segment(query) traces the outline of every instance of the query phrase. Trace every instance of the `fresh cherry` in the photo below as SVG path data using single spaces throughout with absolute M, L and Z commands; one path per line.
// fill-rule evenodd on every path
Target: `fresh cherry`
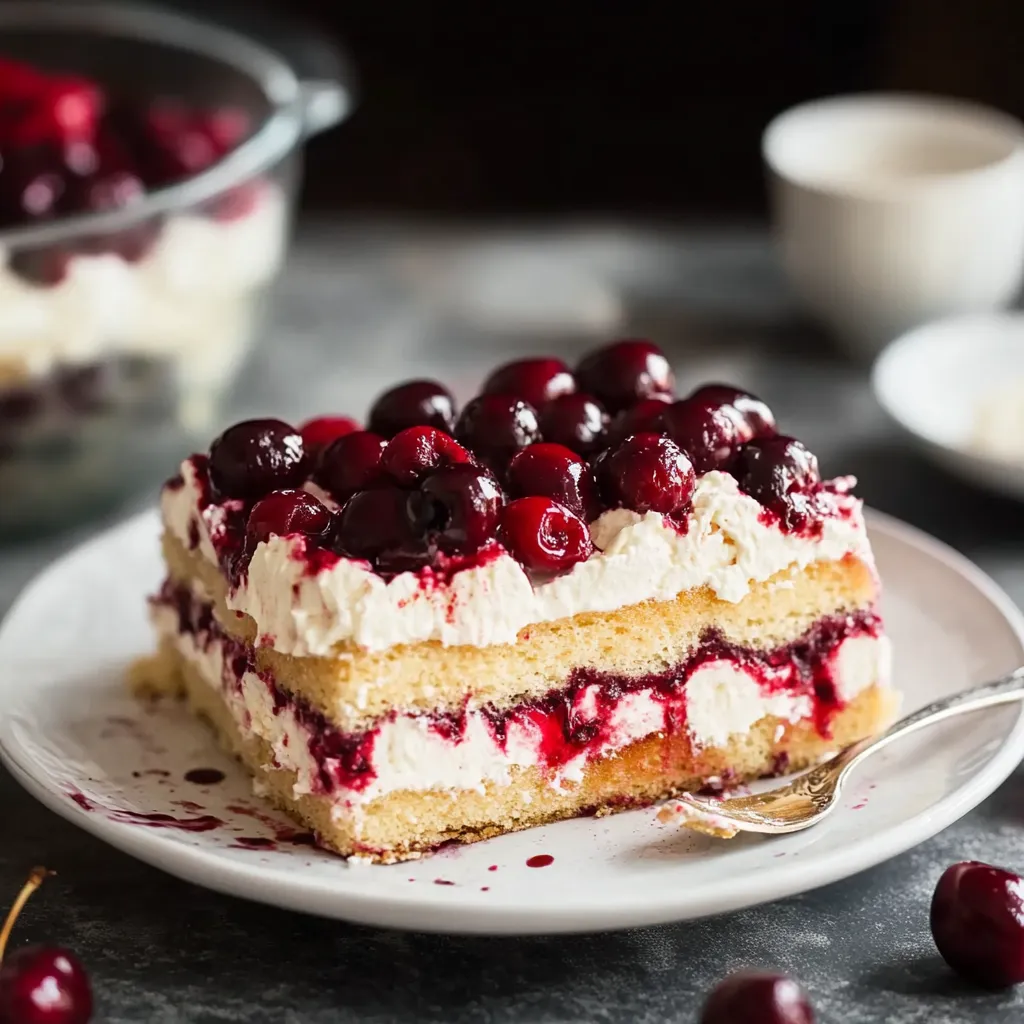
M 566 571 L 576 563 L 586 560 L 594 550 L 587 527 L 584 522 L 567 508 L 548 498 L 539 496 L 528 496 L 513 501 L 503 509 L 501 517 L 501 538 L 507 549 L 528 571 L 537 574 L 552 574 Z
M 696 389 L 689 398 L 718 406 L 729 406 L 736 410 L 750 428 L 752 437 L 770 436 L 776 433 L 776 424 L 774 415 L 768 405 L 756 396 L 731 386 L 720 384 L 709 384 Z
M 579 388 L 598 397 L 610 414 L 615 414 L 641 400 L 660 394 L 671 394 L 674 386 L 674 377 L 667 359 L 659 347 L 646 340 L 621 340 L 587 355 L 577 367 L 576 375 Z
M 482 393 L 512 395 L 521 398 L 538 410 L 542 410 L 548 402 L 575 390 L 575 381 L 569 368 L 563 361 L 553 358 L 529 358 L 505 364 L 490 374 L 483 387 Z
M 930 926 L 937 948 L 948 965 L 965 978 L 984 987 L 1001 988 L 1024 982 L 1024 879 L 1015 874 L 980 862 L 969 861 L 955 864 L 946 869 L 936 887 L 931 903 Z
M 359 430 L 342 435 L 330 443 L 320 454 L 314 476 L 315 481 L 339 502 L 343 502 L 358 491 L 373 487 L 386 480 L 381 461 L 387 442 L 375 432 Z
M 592 455 L 603 446 L 609 417 L 602 406 L 593 396 L 580 392 L 561 396 L 550 402 L 543 411 L 540 422 L 541 432 L 544 439 L 564 446 L 584 456 Z
M 606 438 L 613 446 L 618 444 L 633 433 L 659 432 L 660 428 L 659 417 L 672 402 L 672 396 L 668 394 L 661 394 L 637 402 L 619 413 L 611 423 Z
M 586 522 L 592 521 L 601 510 L 592 469 L 579 455 L 562 445 L 543 442 L 531 445 L 515 455 L 509 465 L 506 477 L 510 497 L 542 496 L 555 501 Z
M 309 537 L 320 537 L 325 535 L 331 527 L 333 516 L 330 510 L 314 496 L 303 490 L 281 490 L 272 492 L 257 502 L 249 514 L 246 531 L 248 539 L 255 543 L 266 540 L 272 535 L 285 536 L 292 534 L 302 534 Z
M 84 968 L 74 954 L 64 948 L 36 945 L 20 949 L 5 958 L 6 945 L 18 915 L 28 898 L 51 872 L 43 868 L 34 868 L 15 902 L 0 933 L 0 1021 L 4 1024 L 86 1024 L 92 1018 L 93 1000 L 89 980 Z
M 699 1024 L 814 1024 L 814 1014 L 803 990 L 798 983 L 784 975 L 766 972 L 740 971 L 728 976 L 713 989 L 704 1006 Z
M 431 426 L 451 434 L 454 421 L 454 401 L 450 393 L 443 385 L 431 380 L 412 380 L 387 391 L 378 398 L 370 411 L 368 429 L 389 439 L 401 431 L 413 426 Z
M 308 420 L 299 428 L 306 452 L 312 455 L 320 451 L 337 438 L 359 431 L 361 427 L 354 419 L 343 416 L 322 416 Z
M 597 467 L 598 481 L 603 498 L 609 507 L 624 507 L 639 512 L 653 511 L 676 518 L 688 510 L 695 487 L 695 474 L 689 458 L 671 439 L 656 433 L 642 433 L 631 436 L 602 457 Z
M 816 489 L 821 480 L 816 457 L 798 440 L 782 435 L 756 439 L 740 447 L 731 469 L 741 489 L 780 517 L 788 526 L 796 526 L 803 516 L 805 497 Z
M 236 109 L 208 112 L 194 110 L 176 100 L 161 100 L 150 105 L 143 116 L 143 129 L 149 178 L 157 185 L 164 185 L 196 174 L 212 165 L 238 143 L 248 131 L 248 117 L 243 111 Z
M 485 394 L 472 399 L 464 409 L 455 428 L 455 437 L 496 472 L 501 473 L 516 452 L 541 438 L 537 414 L 533 406 L 521 399 L 511 395 Z
M 410 487 L 414 486 L 431 471 L 447 466 L 472 462 L 472 456 L 448 434 L 429 426 L 409 427 L 394 436 L 384 449 L 381 459 L 382 468 L 400 485 Z
M 495 478 L 485 469 L 470 465 L 455 465 L 433 472 L 423 480 L 419 490 L 409 495 L 408 512 L 416 533 L 438 547 L 443 553 L 451 555 L 472 554 L 486 544 L 495 534 L 505 497 Z
M 727 467 L 741 444 L 752 439 L 753 433 L 734 408 L 727 405 L 719 405 L 692 397 L 673 403 L 664 409 L 657 423 L 657 428 L 666 433 L 688 454 L 697 472 L 702 473 Z
M 359 491 L 348 500 L 341 511 L 336 541 L 342 553 L 354 558 L 373 560 L 384 553 L 411 545 L 416 539 L 411 532 L 406 510 L 407 492 L 393 486 L 383 486 L 368 490 Z
M 276 419 L 255 419 L 241 422 L 229 428 L 212 443 L 209 460 L 210 479 L 221 496 L 255 500 L 270 491 L 297 487 L 306 479 L 307 464 L 301 435 L 288 424 Z

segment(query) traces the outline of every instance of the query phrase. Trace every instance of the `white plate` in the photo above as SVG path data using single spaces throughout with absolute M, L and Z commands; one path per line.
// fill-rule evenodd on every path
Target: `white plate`
M 266 848 L 245 848 L 238 839 L 270 837 L 286 822 L 252 796 L 244 771 L 219 752 L 204 728 L 173 706 L 147 712 L 126 695 L 121 677 L 130 660 L 151 647 L 143 600 L 160 578 L 156 515 L 150 513 L 98 538 L 49 568 L 27 589 L 0 630 L 0 755 L 18 780 L 50 808 L 111 844 L 178 876 L 225 892 L 322 915 L 381 925 L 447 931 L 538 933 L 637 926 L 719 913 L 821 886 L 883 861 L 943 829 L 983 799 L 1012 771 L 1024 752 L 1024 720 L 1018 707 L 995 709 L 932 730 L 868 761 L 855 777 L 843 807 L 819 828 L 780 839 L 746 835 L 726 844 L 658 823 L 653 809 L 561 823 L 438 854 L 422 861 L 393 866 L 351 866 L 327 853 L 285 842 Z M 1024 622 L 1010 601 L 989 579 L 952 550 L 893 520 L 872 514 L 871 530 L 887 591 L 884 608 L 895 645 L 897 676 L 909 709 L 1024 663 Z M 217 826 L 193 833 L 136 817 L 154 813 Z M 227 779 L 206 787 L 184 781 L 185 771 L 199 767 L 220 768 Z M 541 854 L 555 858 L 546 868 L 528 868 L 526 860 Z
M 880 404 L 933 461 L 969 482 L 1024 501 L 1024 464 L 984 455 L 971 448 L 971 437 L 979 405 L 1016 380 L 1021 381 L 1020 398 L 1024 403 L 1024 313 L 993 313 L 951 318 L 918 327 L 892 342 L 877 359 L 872 375 L 874 391 Z

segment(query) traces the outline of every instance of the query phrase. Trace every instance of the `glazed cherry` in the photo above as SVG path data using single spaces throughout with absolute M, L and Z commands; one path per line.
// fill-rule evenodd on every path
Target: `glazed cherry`
M 437 546 L 444 554 L 455 555 L 473 554 L 495 535 L 505 498 L 495 478 L 485 469 L 470 465 L 455 465 L 435 471 L 425 478 L 419 490 L 409 495 L 408 512 L 415 532 Z
M 209 112 L 193 110 L 177 101 L 165 100 L 151 105 L 142 116 L 149 177 L 156 184 L 165 184 L 191 176 L 209 167 L 241 141 L 248 131 L 249 121 L 245 112 L 234 108 Z
M 6 945 L 15 921 L 26 900 L 50 873 L 42 868 L 35 868 L 13 907 L 0 934 L 0 1021 L 4 1024 L 86 1024 L 92 1018 L 93 1002 L 90 984 L 85 970 L 74 954 L 64 948 L 35 945 L 20 949 L 5 958 Z
M 593 396 L 579 392 L 561 396 L 548 404 L 541 415 L 540 426 L 544 439 L 564 446 L 582 455 L 587 456 L 594 454 L 604 445 L 608 417 L 603 407 Z
M 470 463 L 472 459 L 469 453 L 448 434 L 429 426 L 416 426 L 402 431 L 389 441 L 381 456 L 381 465 L 394 481 L 403 486 L 411 487 L 433 470 L 452 465 Z
M 805 496 L 814 491 L 821 480 L 816 457 L 798 440 L 782 435 L 772 437 L 756 439 L 740 447 L 731 470 L 742 490 L 779 516 L 790 526 L 795 526 L 802 517 L 802 507 Z
M 712 404 L 693 397 L 675 402 L 664 409 L 657 422 L 657 428 L 671 437 L 680 448 L 687 452 L 697 472 L 702 473 L 727 467 L 741 444 L 751 439 L 754 435 L 733 407 Z
M 1024 982 L 1024 879 L 1013 873 L 979 862 L 962 862 L 949 867 L 940 878 L 931 901 L 930 926 L 938 951 L 950 967 L 965 978 L 984 987 L 1001 988 Z
M 606 439 L 612 445 L 616 445 L 632 434 L 639 433 L 660 431 L 659 417 L 672 402 L 672 396 L 667 393 L 638 401 L 628 408 L 621 411 L 614 419 L 608 429 Z
M 373 432 L 360 430 L 345 434 L 331 442 L 320 454 L 314 476 L 315 481 L 339 502 L 343 502 L 357 492 L 374 486 L 384 481 L 385 475 L 381 462 L 382 456 L 387 443 L 381 436 Z
M 645 340 L 622 340 L 591 353 L 582 360 L 576 371 L 577 382 L 580 389 L 595 395 L 612 415 L 644 399 L 660 394 L 671 394 L 674 386 L 674 376 L 665 354 L 654 344 Z
M 413 426 L 431 426 L 451 434 L 454 421 L 454 402 L 450 392 L 442 385 L 432 380 L 413 380 L 391 389 L 377 399 L 370 411 L 368 429 L 389 439 L 401 431 Z
M 458 421 L 455 430 L 456 439 L 499 474 L 517 451 L 539 440 L 541 436 L 537 414 L 533 406 L 521 399 L 510 395 L 485 394 L 475 398 L 467 404 Z
M 341 553 L 356 558 L 372 561 L 385 552 L 413 544 L 416 539 L 411 532 L 406 511 L 407 492 L 393 486 L 383 486 L 369 490 L 359 491 L 348 500 L 341 511 L 337 532 L 337 545 Z
M 562 445 L 543 442 L 526 447 L 513 457 L 507 471 L 506 480 L 510 497 L 517 498 L 532 496 L 546 497 L 558 503 L 587 523 L 596 518 L 600 510 L 596 484 L 591 468 L 579 455 Z
M 325 535 L 331 527 L 333 516 L 330 510 L 314 496 L 302 490 L 281 490 L 272 492 L 257 502 L 249 514 L 246 531 L 248 539 L 255 543 L 266 540 L 272 535 L 285 536 L 293 534 L 302 534 L 309 537 L 320 537 Z
M 639 512 L 653 511 L 676 518 L 688 510 L 695 487 L 695 473 L 689 458 L 671 439 L 656 433 L 642 433 L 631 436 L 601 458 L 596 470 L 602 496 L 609 507 L 623 507 Z
M 487 379 L 481 393 L 513 395 L 522 399 L 538 410 L 542 410 L 549 401 L 575 391 L 575 381 L 569 368 L 563 361 L 553 358 L 530 358 L 509 363 L 496 369 Z
M 229 428 L 214 441 L 210 449 L 209 466 L 211 481 L 220 495 L 231 498 L 256 499 L 272 490 L 297 487 L 306 479 L 307 464 L 301 435 L 288 424 L 276 419 L 255 419 L 241 422 Z
M 360 425 L 354 419 L 343 416 L 322 416 L 308 420 L 299 429 L 302 436 L 305 449 L 310 455 L 320 451 L 333 441 L 342 436 L 361 430 Z
M 714 988 L 704 1006 L 699 1024 L 814 1024 L 814 1014 L 803 990 L 798 983 L 783 975 L 765 972 L 741 971 L 728 976 Z
M 501 517 L 501 539 L 507 549 L 529 572 L 540 575 L 553 574 L 566 571 L 579 562 L 586 560 L 594 550 L 587 527 L 583 521 L 562 505 L 546 497 L 530 496 L 514 500 L 503 509 Z
M 729 406 L 736 410 L 750 429 L 752 437 L 771 436 L 777 432 L 775 418 L 769 406 L 756 396 L 728 385 L 716 384 L 709 384 L 696 389 L 689 398 L 718 406 Z

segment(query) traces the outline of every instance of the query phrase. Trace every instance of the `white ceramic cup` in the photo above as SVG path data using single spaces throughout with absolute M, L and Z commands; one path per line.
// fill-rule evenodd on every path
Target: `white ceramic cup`
M 761 149 L 770 174 L 775 222 L 784 266 L 799 297 L 856 355 L 872 356 L 890 339 L 919 323 L 951 314 L 1003 307 L 1018 294 L 1024 272 L 1024 125 L 1006 114 L 966 102 L 920 96 L 873 94 L 826 99 L 798 106 L 776 117 L 765 130 Z

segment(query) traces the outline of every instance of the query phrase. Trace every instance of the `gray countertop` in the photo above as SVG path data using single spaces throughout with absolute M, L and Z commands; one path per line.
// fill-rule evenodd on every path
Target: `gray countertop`
M 17 939 L 57 941 L 76 950 L 91 969 L 98 1000 L 97 1020 L 115 1022 L 355 1022 L 428 1021 L 449 1024 L 696 1021 L 703 994 L 726 972 L 741 965 L 779 968 L 802 980 L 825 1024 L 1015 1022 L 1024 1014 L 1024 993 L 981 994 L 957 982 L 937 956 L 928 931 L 928 905 L 933 885 L 946 864 L 971 857 L 1024 870 L 1024 775 L 1019 771 L 985 804 L 928 843 L 857 877 L 807 894 L 717 919 L 603 935 L 542 938 L 461 938 L 385 932 L 280 911 L 197 889 L 111 850 L 36 804 L 0 769 L 0 907 L 10 902 L 30 865 L 42 861 L 61 872 L 23 915 Z M 295 417 L 328 410 L 360 412 L 387 381 L 426 373 L 447 378 L 466 394 L 485 368 L 508 353 L 555 349 L 573 356 L 590 342 L 622 333 L 648 333 L 666 346 L 683 381 L 725 377 L 755 389 L 773 406 L 780 421 L 817 451 L 827 471 L 857 473 L 867 502 L 927 529 L 968 554 L 1020 601 L 1024 599 L 1024 533 L 1019 506 L 979 494 L 931 469 L 905 448 L 872 401 L 864 369 L 839 358 L 792 310 L 763 235 L 744 232 L 666 233 L 608 226 L 458 235 L 367 225 L 302 231 L 278 294 L 268 337 L 251 360 L 226 420 L 257 411 Z M 56 539 L 0 550 L 0 614 L 36 570 L 98 527 L 94 524 Z

